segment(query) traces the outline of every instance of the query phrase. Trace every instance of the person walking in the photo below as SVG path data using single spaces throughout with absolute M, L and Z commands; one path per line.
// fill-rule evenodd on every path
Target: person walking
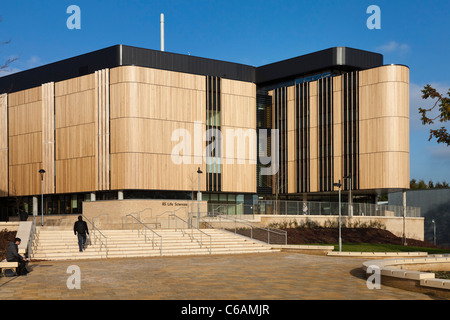
M 28 217 L 28 213 L 22 208 L 23 209 L 20 209 L 19 213 L 20 221 L 27 221 Z
M 19 254 L 18 250 L 18 246 L 21 242 L 21 238 L 15 238 L 14 242 L 10 242 L 8 245 L 6 255 L 6 260 L 9 262 L 18 262 L 18 268 L 17 275 L 20 276 L 26 276 L 28 272 L 26 267 L 28 260 Z
M 306 215 L 308 214 L 308 208 L 306 203 L 303 203 L 303 214 Z
M 74 227 L 74 234 L 79 236 L 78 237 L 79 252 L 82 252 L 85 248 L 87 235 L 89 235 L 89 232 L 88 227 L 86 222 L 82 220 L 82 216 L 78 216 L 78 221 L 75 222 Z

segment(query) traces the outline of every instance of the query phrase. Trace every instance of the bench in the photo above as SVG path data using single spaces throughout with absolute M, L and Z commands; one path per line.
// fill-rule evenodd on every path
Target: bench
M 5 269 L 11 269 L 16 268 L 16 272 L 17 272 L 18 264 L 18 262 L 7 262 L 5 258 L 4 260 L 1 261 L 0 264 L 1 273 L 3 274 Z

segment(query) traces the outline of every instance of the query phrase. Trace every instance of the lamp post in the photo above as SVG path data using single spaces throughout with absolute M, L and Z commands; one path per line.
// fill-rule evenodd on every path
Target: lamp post
M 353 213 L 352 200 L 352 178 L 351 174 L 342 178 L 345 179 L 349 179 L 349 191 L 348 208 L 348 216 L 351 217 L 352 217 Z
M 44 226 L 44 222 L 43 213 L 44 212 L 43 207 L 44 209 L 43 200 L 43 178 L 46 171 L 44 169 L 40 169 L 39 172 L 41 176 L 41 226 Z
M 402 191 L 402 199 L 403 223 L 403 230 L 402 241 L 404 246 L 407 246 L 406 235 L 406 192 L 404 191 Z
M 342 245 L 341 228 L 341 181 L 340 179 L 338 183 L 333 183 L 333 186 L 338 187 L 339 187 L 339 241 L 339 252 L 343 251 L 342 250 Z
M 198 185 L 197 202 L 197 207 L 198 211 L 197 216 L 197 228 L 199 228 L 200 214 L 200 202 L 201 198 L 200 187 L 200 174 L 204 173 L 200 170 L 200 168 L 199 166 L 197 171 L 198 175 Z
M 433 227 L 434 236 L 433 237 L 433 242 L 435 246 L 436 244 L 436 224 L 434 219 L 432 219 Z

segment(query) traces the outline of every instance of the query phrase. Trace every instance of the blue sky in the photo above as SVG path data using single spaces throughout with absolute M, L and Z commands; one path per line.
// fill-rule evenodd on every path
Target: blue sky
M 420 89 L 429 82 L 446 94 L 450 86 L 449 40 L 450 36 L 450 0 L 416 1 L 344 0 L 288 1 L 233 1 L 206 1 L 202 0 L 162 1 L 140 1 L 48 0 L 44 1 L 22 0 L 18 1 L 7 1 L 1 5 L 0 42 L 11 39 L 11 43 L 0 47 L 0 62 L 12 57 L 18 58 L 10 68 L 10 72 L 27 69 L 103 48 L 111 45 L 122 44 L 155 49 L 160 49 L 159 18 L 161 13 L 165 13 L 165 51 L 187 54 L 257 66 L 336 46 L 344 46 L 383 53 L 385 64 L 397 63 L 409 66 L 411 87 L 410 100 L 411 107 L 410 122 L 410 177 L 417 179 L 450 182 L 450 148 L 428 140 L 428 129 L 420 124 L 417 108 L 431 103 L 421 101 Z M 69 30 L 65 24 L 70 15 L 66 11 L 71 4 L 81 8 L 81 30 Z M 381 8 L 381 30 L 369 30 L 365 23 L 370 16 L 366 11 L 371 4 Z

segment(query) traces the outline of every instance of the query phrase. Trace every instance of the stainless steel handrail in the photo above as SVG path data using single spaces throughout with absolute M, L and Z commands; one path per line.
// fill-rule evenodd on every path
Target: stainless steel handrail
M 102 216 L 106 216 L 107 217 L 106 221 L 107 219 L 107 223 L 109 226 L 109 214 L 105 213 L 106 214 L 101 214 L 97 216 L 92 218 L 92 222 L 95 226 L 96 219 L 98 219 Z
M 28 238 L 27 251 L 27 255 L 28 259 L 31 259 L 32 254 L 32 250 L 34 239 L 35 234 L 36 230 L 36 216 L 34 216 L 32 222 L 29 239 Z
M 270 244 L 270 234 L 271 232 L 275 234 L 281 235 L 285 237 L 285 243 L 287 246 L 287 232 L 282 230 L 274 229 L 269 227 L 265 228 L 255 226 L 251 224 L 246 221 L 242 221 L 242 220 L 238 221 L 238 219 L 234 218 L 229 217 L 231 216 L 225 215 L 218 215 L 219 219 L 219 223 L 221 226 L 221 219 L 227 219 L 235 222 L 235 234 L 237 234 L 237 223 L 243 224 L 251 227 L 251 239 L 253 239 L 253 228 L 262 230 L 267 231 L 268 235 L 268 238 L 267 243 Z
M 138 224 L 139 225 L 137 226 L 142 225 L 144 229 L 144 240 L 146 244 L 147 242 L 147 230 L 151 231 L 152 233 L 152 247 L 154 250 L 155 244 L 155 235 L 160 238 L 160 247 L 159 245 L 160 252 L 160 256 L 162 256 L 162 236 L 157 233 L 146 225 L 133 215 L 134 213 L 123 216 L 126 218 L 125 219 L 126 225 L 127 227 L 127 217 L 130 217 L 134 219 Z M 138 226 L 137 230 L 138 234 L 138 238 L 140 235 L 140 230 Z M 122 218 L 122 231 L 123 229 L 123 217 Z M 132 232 L 133 230 L 133 224 L 132 226 Z
M 100 250 L 101 250 L 104 245 L 105 249 L 105 257 L 107 260 L 108 256 L 108 238 L 91 222 L 86 216 L 82 214 L 82 216 L 91 226 L 91 231 L 93 231 L 94 239 L 94 244 L 96 244 L 97 237 L 101 243 Z M 102 241 L 102 237 L 106 238 L 105 239 L 105 242 Z M 96 232 L 97 232 L 101 235 L 99 236 L 97 236 Z
M 167 211 L 166 211 L 156 216 L 156 224 L 158 224 L 158 220 L 158 218 L 168 213 L 170 213 L 174 214 L 173 210 L 169 210 Z M 169 224 L 169 228 L 170 226 L 170 220 L 168 222 Z M 160 226 L 162 224 L 160 223 L 159 223 Z
M 212 239 L 211 235 L 208 234 L 199 229 L 183 219 L 173 214 L 172 216 L 180 220 L 185 223 L 186 223 L 186 225 L 191 227 L 191 241 L 194 239 L 193 230 L 194 229 L 198 230 L 200 233 L 200 245 L 201 249 L 203 247 L 203 243 L 202 234 L 203 234 L 209 237 L 210 243 L 209 250 L 209 254 L 212 254 Z M 175 230 L 179 229 L 178 228 L 176 223 Z M 184 231 L 182 228 L 182 232 Z M 177 221 L 176 219 L 175 221 Z

